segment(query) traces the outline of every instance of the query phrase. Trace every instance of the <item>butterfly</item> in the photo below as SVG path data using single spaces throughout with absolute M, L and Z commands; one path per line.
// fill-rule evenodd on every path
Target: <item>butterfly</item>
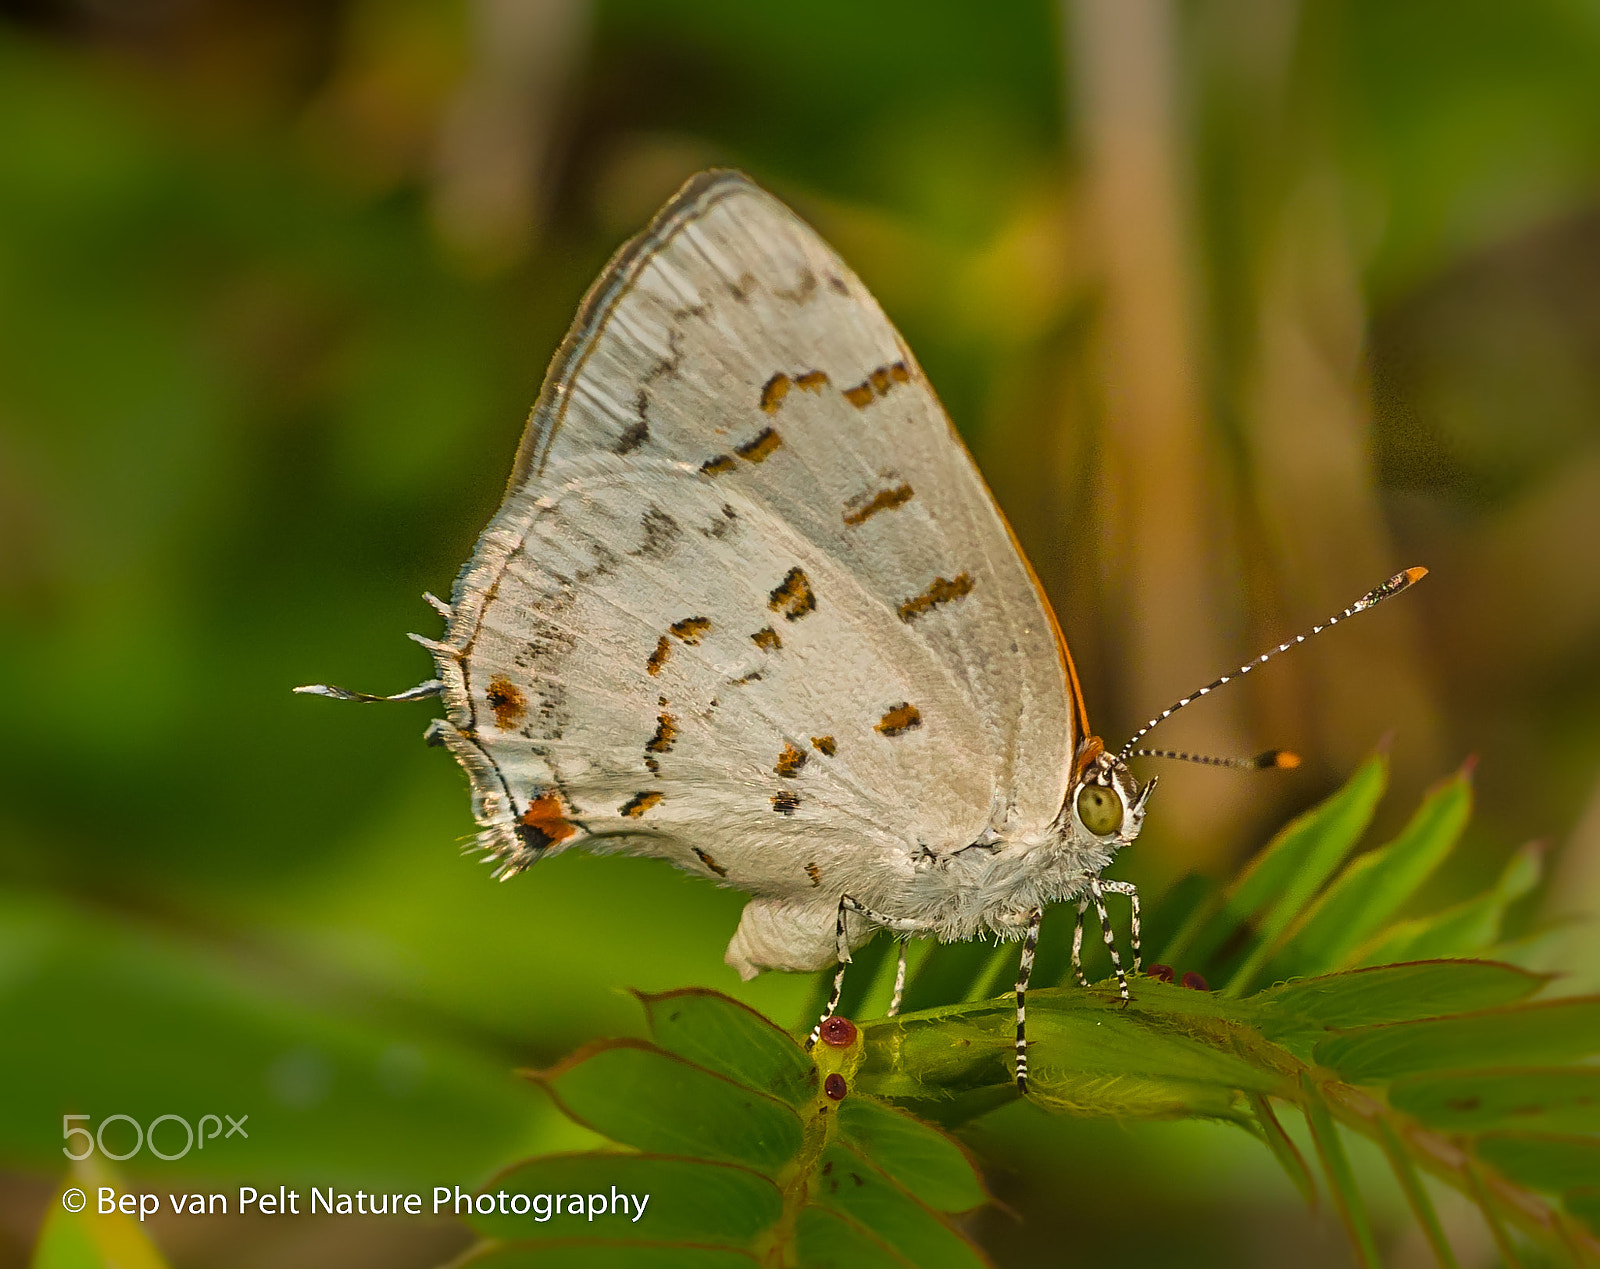
M 1138 891 L 1101 874 L 1139 834 L 1156 778 L 1141 783 L 1128 768 L 1134 741 L 1113 754 L 1090 729 L 1073 659 L 1038 580 L 914 356 L 858 277 L 804 221 L 742 174 L 721 169 L 694 176 L 600 274 L 555 356 L 519 447 L 505 497 L 454 585 L 442 640 L 414 637 L 435 657 L 437 678 L 391 698 L 317 685 L 297 690 L 356 700 L 442 698 L 446 713 L 428 731 L 467 771 L 481 847 L 507 877 L 567 848 L 656 857 L 750 896 L 725 958 L 741 974 L 838 966 L 824 1020 L 835 1012 L 851 950 L 883 928 L 905 937 L 1020 939 L 1015 1080 L 1026 1091 L 1025 1000 L 1043 908 L 1076 900 L 1073 970 L 1078 975 L 1085 912 L 1095 909 L 1123 998 L 1130 992 L 1104 899 L 1122 894 L 1131 900 L 1133 972 L 1140 970 Z M 1407 572 L 1367 595 L 1341 618 L 1416 580 Z M 892 1011 L 897 1010 L 905 976 L 904 937 Z

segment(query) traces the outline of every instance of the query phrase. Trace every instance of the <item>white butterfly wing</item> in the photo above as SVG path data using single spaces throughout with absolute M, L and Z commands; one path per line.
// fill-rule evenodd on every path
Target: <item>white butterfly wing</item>
M 588 296 L 535 405 L 506 497 L 458 581 L 439 660 L 449 721 L 439 733 L 471 773 L 485 844 L 514 869 L 568 844 L 658 855 L 769 900 L 772 912 L 802 908 L 813 946 L 787 962 L 829 959 L 831 915 L 842 892 L 893 913 L 896 889 L 921 858 L 992 838 L 1041 839 L 1061 809 L 1082 724 L 1074 678 L 1051 614 L 985 485 L 908 350 L 863 285 L 807 225 L 740 175 L 710 172 L 694 179 L 612 263 Z

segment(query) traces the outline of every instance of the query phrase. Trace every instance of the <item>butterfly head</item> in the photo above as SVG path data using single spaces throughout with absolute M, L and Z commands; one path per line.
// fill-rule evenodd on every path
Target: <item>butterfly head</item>
M 1108 753 L 1098 737 L 1089 736 L 1080 746 L 1075 765 L 1075 778 L 1064 809 L 1066 815 L 1083 834 L 1114 850 L 1130 844 L 1137 836 L 1144 821 L 1148 799 L 1156 784 L 1155 776 L 1140 786 L 1120 756 Z

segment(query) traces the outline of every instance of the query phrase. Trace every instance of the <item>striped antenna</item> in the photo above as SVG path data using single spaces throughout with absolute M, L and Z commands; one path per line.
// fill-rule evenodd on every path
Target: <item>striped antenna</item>
M 1416 566 L 1397 574 L 1364 595 L 1344 610 L 1292 639 L 1281 644 L 1242 666 L 1231 674 L 1225 675 L 1183 698 L 1149 721 L 1131 737 L 1118 754 L 1119 762 L 1134 756 L 1136 744 L 1156 726 L 1189 704 L 1248 672 L 1279 654 L 1349 617 L 1364 611 L 1412 586 L 1427 574 L 1427 568 Z M 1228 760 L 1206 759 L 1163 751 L 1139 751 L 1150 756 L 1175 757 L 1189 761 L 1202 761 L 1213 765 L 1236 766 L 1288 765 L 1276 761 L 1264 764 L 1256 760 Z
M 1185 752 L 1155 749 L 1138 749 L 1131 752 L 1130 757 L 1152 757 L 1234 769 L 1254 770 L 1271 769 L 1293 769 L 1301 765 L 1301 758 L 1292 751 L 1275 749 L 1247 758 L 1226 758 L 1193 754 Z

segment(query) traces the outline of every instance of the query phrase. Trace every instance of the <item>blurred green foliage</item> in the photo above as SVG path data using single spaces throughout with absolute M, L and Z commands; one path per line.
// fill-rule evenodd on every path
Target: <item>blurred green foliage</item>
M 1193 681 L 1134 667 L 1123 617 L 1136 587 L 1110 475 L 1103 245 L 1087 224 L 1098 159 L 1082 139 L 1096 108 L 1073 72 L 1086 4 L 1019 3 L 981 16 L 960 2 L 742 6 L 727 0 L 604 0 L 547 5 L 547 28 L 519 28 L 490 0 L 149 4 L 13 0 L 0 6 L 0 633 L 13 668 L 0 815 L 0 1164 L 0 1264 L 24 1264 L 64 1166 L 56 1134 L 62 1114 L 251 1113 L 256 1135 L 170 1165 L 130 1158 L 125 1174 L 476 1185 L 517 1157 L 589 1143 L 507 1071 L 640 1024 L 620 990 L 717 986 L 786 1021 L 804 1011 L 812 984 L 774 974 L 741 986 L 720 960 L 742 900 L 644 861 L 563 856 L 505 887 L 451 850 L 471 829 L 459 773 L 419 743 L 422 709 L 341 709 L 288 694 L 301 681 L 400 689 L 428 672 L 406 629 L 435 630 L 419 592 L 444 590 L 497 500 L 522 417 L 580 294 L 609 253 L 694 168 L 734 162 L 796 204 L 858 268 L 917 350 L 1059 605 L 1100 728 L 1119 735 Z M 1356 947 L 1334 917 L 1267 918 L 1250 985 L 1296 970 L 1294 937 L 1361 964 L 1537 931 L 1539 851 L 1507 844 L 1548 838 L 1557 911 L 1600 905 L 1600 658 L 1600 370 L 1600 15 L 1590 3 L 1225 3 L 1166 6 L 1179 232 L 1195 272 L 1188 304 L 1223 586 L 1193 622 L 1240 659 L 1376 581 L 1337 563 L 1348 542 L 1377 541 L 1386 565 L 1429 564 L 1411 645 L 1338 632 L 1241 694 L 1253 738 L 1306 753 L 1303 772 L 1240 794 L 1224 775 L 1166 778 L 1145 839 L 1119 868 L 1168 900 L 1148 928 L 1174 931 L 1277 823 L 1325 793 L 1389 725 L 1401 807 L 1440 769 L 1478 753 L 1477 812 L 1448 868 L 1434 870 L 1402 819 L 1375 818 L 1390 853 L 1325 898 L 1328 913 L 1357 907 L 1380 872 L 1423 885 L 1385 945 Z M 980 1228 L 1002 1263 L 1037 1263 L 1065 1240 L 1100 1263 L 1275 1264 L 1320 1253 L 1292 1188 L 1201 1126 L 1118 1132 L 1004 1110 L 975 1127 L 996 1191 L 1028 1219 Z M 422 1237 L 374 1224 L 355 1248 L 333 1228 L 279 1254 L 299 1265 L 433 1264 L 467 1235 L 453 1226 Z M 1333 467 L 1305 425 L 1336 389 L 1350 393 L 1351 496 L 1321 502 L 1293 481 Z M 1004 987 L 988 947 L 929 958 L 920 1006 Z M 176 1265 L 234 1264 L 263 1231 L 229 1224 L 210 1236 L 158 1219 L 154 1233 Z M 1573 987 L 1600 983 L 1600 942 L 1578 929 L 1559 956 Z M 1330 367 L 1322 379 L 1274 356 L 1285 330 Z M 1040 965 L 1065 972 L 1065 916 L 1053 913 Z M 1372 677 L 1392 665 L 1419 688 L 1410 713 Z M 1352 1154 L 1364 1189 L 1382 1156 Z M 1373 1216 L 1386 1239 L 1401 1197 Z M 1164 1220 L 1136 1200 L 1162 1192 Z

